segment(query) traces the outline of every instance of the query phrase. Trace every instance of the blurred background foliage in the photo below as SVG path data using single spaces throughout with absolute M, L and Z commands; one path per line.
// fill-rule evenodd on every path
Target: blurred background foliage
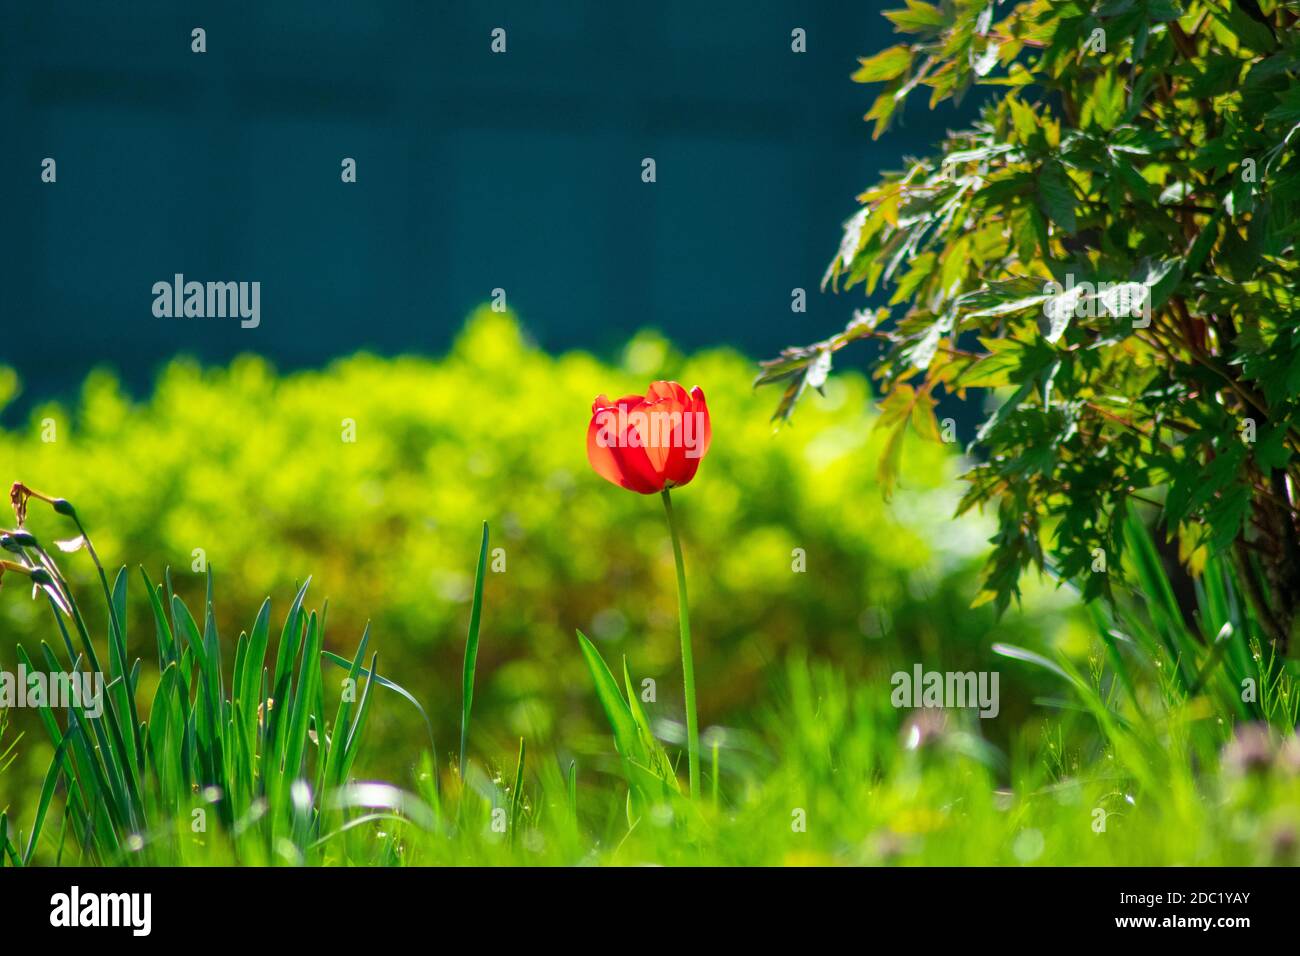
M 75 390 L 93 366 L 111 357 L 128 392 L 143 395 L 159 367 L 180 351 L 222 364 L 249 350 L 272 358 L 282 370 L 316 367 L 360 349 L 386 355 L 442 352 L 456 336 L 462 317 L 500 286 L 546 349 L 617 349 L 640 328 L 656 325 L 689 349 L 729 343 L 757 356 L 788 344 L 791 288 L 808 289 L 808 328 L 838 328 L 848 309 L 814 290 L 835 244 L 826 227 L 852 212 L 863 175 L 929 149 L 943 123 L 963 125 L 975 116 L 973 100 L 929 114 L 914 104 L 911 125 L 873 143 L 860 119 L 871 98 L 848 79 L 867 39 L 888 28 L 878 12 L 896 1 L 776 0 L 660 0 L 651 7 L 570 0 L 559 7 L 523 0 L 457 5 L 381 0 L 359 5 L 305 0 L 205 5 L 201 20 L 169 0 L 138 0 L 126 7 L 8 5 L 0 43 L 0 114 L 17 149 L 0 152 L 7 228 L 0 232 L 6 315 L 42 317 L 26 326 L 23 348 L 4 355 L 32 389 L 19 402 Z M 265 319 L 256 330 L 233 323 L 160 320 L 151 314 L 151 285 L 180 271 L 197 280 L 260 280 Z M 40 161 L 58 159 L 57 189 L 40 181 Z M 205 27 L 210 53 L 191 54 L 190 30 Z M 641 160 L 649 155 L 659 164 L 654 185 L 641 182 Z M 491 53 L 491 30 L 508 29 L 508 53 Z M 357 182 L 340 183 L 341 158 L 357 159 Z M 806 34 L 806 53 L 791 50 L 795 28 Z
M 608 755 L 609 747 L 573 634 L 580 626 L 612 663 L 626 655 L 635 680 L 657 680 L 656 716 L 669 739 L 682 712 L 672 555 L 659 502 L 609 486 L 587 466 L 584 439 L 593 396 L 643 391 L 649 380 L 669 377 L 705 389 L 715 440 L 696 480 L 677 494 L 690 580 L 703 727 L 754 728 L 791 651 L 822 660 L 848 681 L 875 683 L 886 696 L 889 674 L 920 660 L 932 668 L 1002 670 L 1002 720 L 983 722 L 991 734 L 1019 732 L 1040 677 L 1030 669 L 1000 667 L 988 648 L 997 640 L 1033 646 L 1071 638 L 1068 598 L 1043 588 L 998 623 L 991 608 L 970 609 L 991 525 L 977 517 L 951 520 L 960 489 L 954 447 L 914 440 L 906 478 L 886 505 L 874 478 L 878 442 L 867 382 L 853 373 L 837 377 L 795 426 L 773 434 L 766 395 L 754 395 L 750 360 L 728 348 L 683 355 L 656 332 L 633 337 L 613 364 L 579 351 L 554 356 L 533 346 L 513 315 L 477 310 L 445 358 L 350 356 L 319 370 L 280 375 L 262 358 L 246 356 L 216 368 L 177 358 L 160 375 L 149 399 L 134 402 L 107 370 L 90 375 L 74 405 L 39 404 L 24 425 L 0 434 L 0 475 L 74 502 L 107 565 L 131 567 L 131 656 L 149 656 L 153 638 L 135 566 L 158 578 L 170 566 L 179 594 L 199 599 L 204 575 L 194 572 L 196 548 L 216 573 L 220 630 L 229 652 L 267 594 L 282 614 L 297 582 L 312 574 L 314 602 L 329 598 L 327 645 L 349 655 L 369 619 L 381 670 L 413 691 L 432 717 L 441 760 L 455 748 L 460 699 L 458 681 L 481 524 L 489 520 L 499 573 L 489 573 L 475 697 L 475 750 L 505 754 L 522 734 L 533 752 Z M 386 694 L 371 721 L 375 744 L 357 773 L 406 780 L 424 739 L 417 713 Z M 55 639 L 48 608 L 10 581 L 0 605 L 0 666 L 15 667 L 14 645 Z M 32 723 L 15 774 L 0 781 L 0 805 L 32 791 L 49 758 L 47 739 Z M 48 509 L 33 508 L 27 524 L 42 539 L 71 536 Z M 91 588 L 90 564 L 77 554 L 62 561 L 76 588 Z M 807 572 L 795 572 L 796 549 L 803 549 Z

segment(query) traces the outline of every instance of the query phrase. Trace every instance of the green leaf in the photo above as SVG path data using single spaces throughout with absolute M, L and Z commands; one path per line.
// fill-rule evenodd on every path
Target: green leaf
M 372 692 L 378 681 L 368 680 L 357 710 L 357 716 L 348 732 L 344 747 L 343 758 L 339 771 L 340 781 L 345 780 L 356 758 L 370 709 L 372 698 Z M 377 670 L 378 652 L 372 654 L 369 671 L 373 675 Z M 436 774 L 436 760 L 433 768 Z
M 1246 522 L 1251 508 L 1251 490 L 1248 485 L 1236 484 L 1224 492 L 1209 510 L 1207 517 L 1212 529 L 1211 548 L 1215 551 L 1221 553 L 1227 550 L 1240 533 Z
M 891 80 L 901 75 L 910 67 L 912 60 L 912 52 L 908 46 L 898 45 L 886 49 L 869 58 L 859 58 L 860 68 L 853 73 L 851 78 L 854 82 L 867 83 Z
M 414 706 L 420 714 L 426 727 L 431 753 L 436 754 L 437 750 L 430 720 L 425 710 L 416 698 L 406 689 L 390 679 L 379 674 L 374 670 L 362 667 L 357 671 L 358 675 L 368 680 L 372 680 L 381 687 L 401 696 Z M 351 662 L 328 650 L 324 650 L 321 655 L 328 661 L 345 670 L 351 670 L 353 666 Z
M 665 791 L 678 789 L 678 783 L 670 761 L 660 742 L 655 736 L 637 695 L 629 673 L 626 658 L 623 660 L 624 682 L 629 710 L 638 728 L 639 745 L 636 760 L 645 766 L 664 786 Z
M 1085 124 L 1090 122 L 1105 131 L 1109 131 L 1122 121 L 1126 107 L 1126 91 L 1125 84 L 1119 77 L 1115 70 L 1107 70 L 1099 75 L 1093 85 L 1091 93 L 1083 105 L 1083 120 Z
M 74 725 L 59 743 L 51 760 L 39 798 L 35 817 L 27 848 L 23 856 L 23 865 L 29 865 L 33 858 L 39 837 L 42 831 L 46 815 L 58 781 L 65 769 L 64 756 L 74 735 L 79 735 L 80 731 Z
M 1002 348 L 975 362 L 960 374 L 954 382 L 954 388 L 994 388 L 1006 386 L 1012 383 L 1012 377 L 1020 367 L 1022 355 L 1018 349 L 1010 348 Z
M 519 747 L 517 762 L 517 767 L 511 794 L 511 803 L 509 815 L 509 826 L 512 844 L 519 824 L 522 807 L 522 792 L 526 752 L 525 738 L 521 737 Z
M 160 670 L 164 669 L 167 663 L 177 661 L 178 656 L 169 622 L 160 597 L 161 590 L 153 585 L 143 567 L 140 567 L 140 573 L 146 587 L 155 624 L 155 632 L 158 649 Z
M 906 0 L 907 8 L 902 10 L 884 11 L 883 15 L 896 25 L 898 32 L 932 34 L 938 32 L 947 22 L 940 9 L 920 0 Z
M 343 758 L 347 750 L 347 742 L 351 732 L 351 722 L 355 691 L 363 666 L 364 657 L 369 642 L 370 630 L 367 624 L 352 663 L 348 667 L 348 675 L 347 679 L 352 694 L 341 694 L 332 728 L 332 737 L 325 769 L 325 779 L 328 785 L 335 786 L 341 785 L 348 771 Z
M 1077 223 L 1075 211 L 1075 196 L 1067 173 L 1060 163 L 1052 161 L 1043 165 L 1039 172 L 1037 198 L 1039 207 L 1044 214 L 1067 234 L 1074 234 L 1077 230 Z
M 463 780 L 466 767 L 467 749 L 479 637 L 484 582 L 486 571 L 489 537 L 488 522 L 483 522 L 481 544 L 476 573 L 473 600 L 462 671 L 462 711 L 459 770 Z
M 1001 404 L 993 415 L 982 424 L 975 437 L 976 443 L 984 441 L 997 427 L 1010 416 L 1033 391 L 1035 380 L 1031 378 L 1023 383 L 1010 398 Z
M 598 700 L 612 728 L 618 753 L 626 760 L 637 752 L 637 724 L 628 705 L 623 699 L 615 679 L 596 648 L 579 629 L 577 636 L 582 654 L 592 678 Z
M 994 643 L 991 648 L 994 653 L 1007 658 L 1029 663 L 1049 671 L 1067 681 L 1073 683 L 1071 676 L 1059 665 L 1047 658 L 1037 653 L 1018 646 L 1001 643 Z
M 1229 27 L 1245 47 L 1258 53 L 1269 53 L 1277 46 L 1272 30 L 1247 14 L 1240 3 L 1234 2 L 1228 5 L 1227 23 Z M 1214 10 L 1215 15 L 1222 20 L 1222 15 Z

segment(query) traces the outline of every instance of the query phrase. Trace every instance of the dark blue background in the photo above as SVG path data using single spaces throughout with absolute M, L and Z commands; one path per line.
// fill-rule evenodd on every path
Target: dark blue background
M 860 298 L 816 291 L 857 193 L 904 154 L 928 150 L 952 116 L 912 108 L 908 124 L 874 144 L 862 117 L 876 89 L 849 82 L 856 59 L 896 41 L 876 2 L 585 2 L 341 3 L 277 0 L 255 3 L 24 3 L 2 0 L 0 107 L 4 129 L 0 364 L 16 366 L 26 382 L 24 401 L 69 391 L 94 365 L 112 365 L 137 390 L 147 385 L 160 362 L 180 351 L 216 360 L 255 350 L 284 368 L 317 364 L 355 350 L 438 352 L 445 347 L 472 308 L 501 286 L 534 337 L 545 347 L 610 350 L 632 330 L 653 325 L 687 348 L 727 341 L 759 358 L 841 328 Z M 236 321 L 155 319 L 151 285 L 178 272 L 190 279 L 262 282 L 261 328 L 243 331 Z M 809 289 L 808 314 L 791 314 L 790 292 L 797 285 Z M 490 30 L 508 30 L 508 53 L 490 53 Z M 40 183 L 41 159 L 57 159 L 58 183 Z M 340 160 L 358 160 L 358 183 L 340 182 Z M 191 53 L 190 30 L 206 28 L 208 52 Z M 808 53 L 790 52 L 794 27 L 807 30 Z M 656 159 L 658 182 L 641 182 L 641 159 Z

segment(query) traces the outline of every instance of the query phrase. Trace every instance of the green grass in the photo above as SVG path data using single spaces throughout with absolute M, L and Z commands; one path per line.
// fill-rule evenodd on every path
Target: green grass
M 116 863 L 132 858 L 164 859 L 181 823 L 197 836 L 220 828 L 289 861 L 302 860 L 310 842 L 343 821 L 345 807 L 332 802 L 351 774 L 372 700 L 370 679 L 355 698 L 370 634 L 363 634 L 327 732 L 322 676 L 325 613 L 304 608 L 307 585 L 303 584 L 284 619 L 273 670 L 269 669 L 270 604 L 264 603 L 249 631 L 239 635 L 227 694 L 220 637 L 216 628 L 211 574 L 200 628 L 185 601 L 173 592 L 169 574 L 164 585 L 154 585 L 142 571 L 143 588 L 152 610 L 158 675 L 146 721 L 139 720 L 136 707 L 141 671 L 140 660 L 128 668 L 125 568 L 110 587 L 89 538 L 71 506 L 56 499 L 52 506 L 77 524 L 79 543 L 99 569 L 108 624 L 109 670 L 103 672 L 82 607 L 49 551 L 29 534 L 5 536 L 4 543 L 43 588 L 62 641 L 58 649 L 42 641 L 39 668 L 21 645 L 17 653 L 28 671 L 104 673 L 106 687 L 101 707 L 87 700 L 73 701 L 62 715 L 46 702 L 38 712 L 55 748 L 21 861 L 30 864 L 46 831 L 47 813 L 56 790 L 64 793 L 62 829 L 53 847 L 58 860 L 70 841 L 77 862 Z M 377 656 L 372 655 L 368 673 L 375 673 Z
M 1196 627 L 1186 626 L 1144 529 L 1134 514 L 1129 528 L 1134 600 L 1114 609 L 1093 608 L 1098 633 L 1085 673 L 1068 657 L 1003 646 L 1008 666 L 1041 668 L 1053 674 L 1060 694 L 1038 701 L 1042 720 L 1022 723 L 1002 749 L 987 741 L 970 712 L 923 713 L 893 709 L 886 681 L 852 681 L 834 666 L 791 653 L 751 729 L 708 728 L 709 798 L 691 801 L 681 790 L 683 727 L 647 716 L 624 662 L 623 689 L 593 643 L 579 633 L 574 653 L 583 659 L 610 730 L 587 767 L 519 740 L 516 750 L 485 753 L 464 733 L 461 761 L 439 761 L 424 706 L 379 669 L 367 630 L 350 660 L 323 650 L 327 611 L 308 608 L 304 583 L 284 614 L 274 649 L 269 601 L 235 643 L 234 667 L 224 673 L 211 578 L 199 620 L 170 586 L 141 576 L 136 590 L 153 612 L 156 679 L 128 655 L 127 573 L 101 577 L 100 607 L 86 613 L 49 551 L 33 538 L 8 536 L 3 544 L 44 583 L 57 642 L 39 647 L 48 670 L 107 667 L 108 695 L 102 715 L 44 709 L 40 718 L 55 748 L 38 804 L 21 822 L 0 814 L 0 857 L 7 863 L 400 865 L 405 864 L 1294 864 L 1300 828 L 1300 752 L 1294 736 L 1297 696 L 1292 675 L 1258 645 L 1256 623 L 1236 598 L 1230 569 L 1212 561 L 1200 583 Z M 366 727 L 380 711 L 409 727 L 409 777 L 387 784 L 365 779 Z M 480 593 L 472 610 L 462 687 L 471 688 L 484 608 Z M 99 560 L 73 508 L 54 503 L 86 539 L 69 560 Z M 1243 702 L 1240 686 L 1256 679 L 1257 700 Z M 481 581 L 488 540 L 484 527 L 478 566 Z M 462 727 L 468 732 L 470 696 L 465 693 Z

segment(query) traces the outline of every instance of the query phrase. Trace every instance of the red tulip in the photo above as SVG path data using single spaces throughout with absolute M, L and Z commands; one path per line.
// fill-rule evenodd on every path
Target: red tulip
M 632 395 L 611 402 L 603 393 L 595 399 L 586 447 L 590 463 L 598 474 L 621 487 L 644 494 L 650 494 L 686 484 L 692 480 L 711 440 L 711 425 L 703 391 L 697 387 L 689 393 L 677 382 L 658 381 L 651 384 L 645 396 Z
M 677 577 L 679 617 L 685 696 L 689 783 L 692 800 L 700 798 L 700 746 L 685 564 L 669 489 L 691 482 L 711 442 L 711 422 L 702 389 L 696 387 L 689 393 L 677 382 L 653 381 L 645 396 L 628 396 L 612 403 L 603 393 L 594 400 L 587 442 L 589 462 L 598 474 L 621 487 L 644 494 L 659 493 L 663 501 L 672 544 Z

